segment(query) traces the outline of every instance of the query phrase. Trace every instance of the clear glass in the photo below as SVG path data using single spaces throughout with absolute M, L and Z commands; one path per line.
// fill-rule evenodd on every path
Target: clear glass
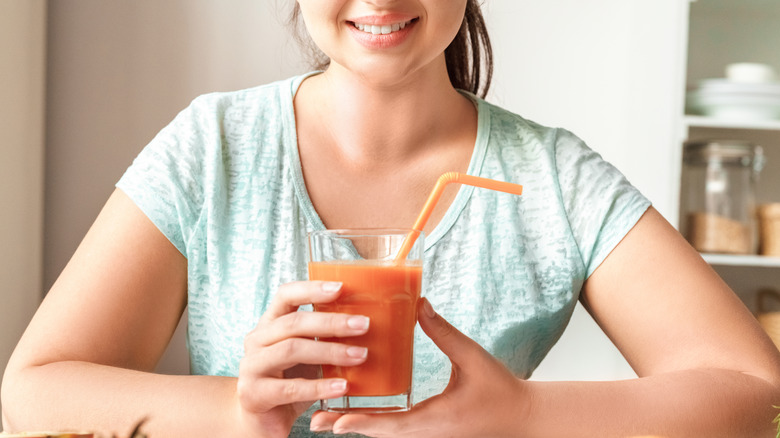
M 755 185 L 763 163 L 763 156 L 761 147 L 745 142 L 729 141 L 708 141 L 685 144 L 681 194 L 681 230 L 687 239 L 697 250 L 709 253 L 752 254 L 757 252 L 757 243 L 755 195 Z
M 417 319 L 417 303 L 421 295 L 424 240 L 423 234 L 418 231 L 399 229 L 318 230 L 309 234 L 309 280 L 341 281 L 343 285 L 338 299 L 332 303 L 314 305 L 314 311 L 367 315 L 370 319 L 368 334 L 356 337 L 317 339 L 324 342 L 333 342 L 368 347 L 368 357 L 363 364 L 351 367 L 325 365 L 321 366 L 321 376 L 327 378 L 345 377 L 349 385 L 345 397 L 321 401 L 321 408 L 326 411 L 375 413 L 407 411 L 412 407 L 412 381 L 414 329 Z M 414 243 L 406 258 L 396 260 L 399 250 L 406 239 L 414 239 Z

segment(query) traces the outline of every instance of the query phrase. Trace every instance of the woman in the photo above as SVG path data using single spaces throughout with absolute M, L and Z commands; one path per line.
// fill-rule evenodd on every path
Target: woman
M 313 40 L 329 60 L 327 70 L 248 90 L 200 97 L 162 131 L 131 166 L 71 261 L 46 298 L 16 350 L 3 383 L 3 422 L 8 429 L 70 428 L 124 431 L 142 417 L 151 436 L 305 436 L 311 431 L 355 432 L 371 436 L 468 437 L 521 436 L 772 436 L 773 403 L 780 401 L 780 355 L 741 303 L 679 235 L 619 173 L 569 132 L 539 126 L 474 97 L 488 85 L 478 65 L 464 64 L 469 47 L 489 47 L 475 0 L 299 0 L 300 13 Z M 345 394 L 347 381 L 311 378 L 318 364 L 356 365 L 371 352 L 312 340 L 316 337 L 361 335 L 371 328 L 366 318 L 296 311 L 301 305 L 331 301 L 338 297 L 340 284 L 305 281 L 305 233 L 314 229 L 356 227 L 410 227 L 437 177 L 448 170 L 522 183 L 527 189 L 521 198 L 466 188 L 446 193 L 426 227 L 426 298 L 421 304 L 418 322 L 427 336 L 416 339 L 416 406 L 408 413 L 369 416 L 313 412 L 313 401 Z M 562 332 L 577 300 L 581 301 L 637 371 L 639 379 L 614 382 L 531 382 L 526 380 Z M 186 305 L 189 310 L 188 342 L 194 376 L 163 376 L 152 373 Z

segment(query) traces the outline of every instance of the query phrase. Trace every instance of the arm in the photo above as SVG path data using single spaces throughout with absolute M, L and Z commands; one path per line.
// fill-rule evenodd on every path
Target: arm
M 153 437 L 287 436 L 293 421 L 315 399 L 342 396 L 346 388 L 342 379 L 312 380 L 289 378 L 298 364 L 319 364 L 354 365 L 365 360 L 349 356 L 345 345 L 315 343 L 314 336 L 350 336 L 364 333 L 366 328 L 348 326 L 348 315 L 296 312 L 298 305 L 336 299 L 340 290 L 326 287 L 320 282 L 297 282 L 280 287 L 268 311 L 246 339 L 246 351 L 237 377 L 157 375 L 152 372 L 170 340 L 186 303 L 187 261 L 125 194 L 116 190 L 39 309 L 14 352 L 2 382 L 3 425 L 6 430 L 77 429 L 109 434 L 129 432 L 137 421 L 148 418 L 143 430 Z
M 780 354 L 741 301 L 688 244 L 652 207 L 587 281 L 581 298 L 584 305 L 639 375 L 639 379 L 620 382 L 583 384 L 539 384 L 537 412 L 551 412 L 552 403 L 565 411 L 578 412 L 582 403 L 595 409 L 579 419 L 586 424 L 591 423 L 618 436 L 621 430 L 670 436 L 747 437 L 774 436 L 772 422 L 775 412 L 771 405 L 780 403 Z
M 8 430 L 73 429 L 123 433 L 132 429 L 134 423 L 149 415 L 150 420 L 146 427 L 152 434 L 159 429 L 182 430 L 181 436 L 206 424 L 219 424 L 208 420 L 224 413 L 235 387 L 235 380 L 223 378 L 155 375 L 151 373 L 169 341 L 186 304 L 186 260 L 133 203 L 120 191 L 116 190 L 66 267 L 44 300 L 18 345 L 8 365 L 2 388 L 4 425 Z M 223 403 L 208 400 L 216 395 Z
M 339 432 L 354 431 L 374 436 L 417 436 L 626 437 L 652 434 L 670 437 L 774 437 L 772 420 L 776 412 L 771 405 L 780 403 L 780 354 L 746 308 L 692 248 L 655 210 L 651 208 L 587 281 L 582 296 L 584 305 L 637 371 L 639 379 L 609 382 L 527 382 L 512 377 L 509 371 L 431 310 L 420 312 L 420 325 L 453 362 L 452 380 L 443 394 L 425 401 L 406 414 L 377 416 L 317 414 L 311 424 L 318 429 L 333 428 Z

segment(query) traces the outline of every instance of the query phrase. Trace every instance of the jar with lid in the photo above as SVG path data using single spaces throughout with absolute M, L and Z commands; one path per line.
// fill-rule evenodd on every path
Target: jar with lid
M 764 164 L 764 155 L 760 146 L 745 141 L 700 141 L 686 143 L 684 147 L 681 192 L 681 232 L 699 252 L 735 254 L 756 254 L 757 246 L 755 188 L 758 176 Z

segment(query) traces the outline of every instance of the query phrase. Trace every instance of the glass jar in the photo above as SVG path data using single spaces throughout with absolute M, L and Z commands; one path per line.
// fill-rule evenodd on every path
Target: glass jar
M 740 141 L 701 141 L 686 143 L 684 147 L 681 192 L 681 231 L 688 241 L 700 252 L 735 254 L 754 254 L 757 250 L 755 187 L 759 174 L 764 164 L 764 155 L 761 147 L 752 143 Z

